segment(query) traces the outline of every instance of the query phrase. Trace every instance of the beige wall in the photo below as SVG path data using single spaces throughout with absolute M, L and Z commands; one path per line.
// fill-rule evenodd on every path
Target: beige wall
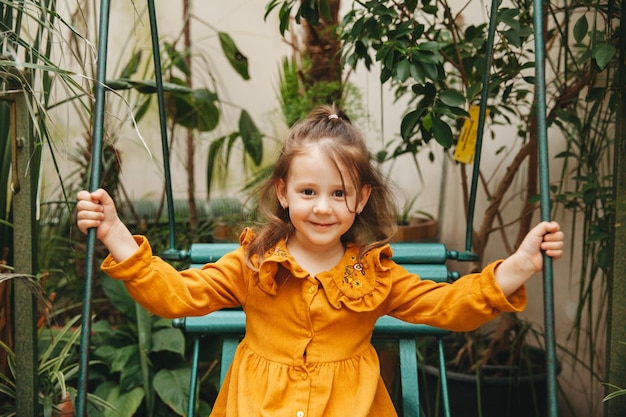
M 209 82 L 206 67 L 215 76 L 221 98 L 232 105 L 224 109 L 226 122 L 217 132 L 199 135 L 196 156 L 197 196 L 205 197 L 204 171 L 208 142 L 236 126 L 239 106 L 248 109 L 261 130 L 269 136 L 266 157 L 268 164 L 273 158 L 273 153 L 285 130 L 281 121 L 277 98 L 278 71 L 281 57 L 290 53 L 290 49 L 278 35 L 276 13 L 271 14 L 267 22 L 263 20 L 265 1 L 230 0 L 226 1 L 195 1 L 193 12 L 197 19 L 193 21 L 194 48 L 210 56 L 211 62 L 206 66 L 193 67 L 197 75 L 196 87 Z M 131 197 L 136 199 L 158 198 L 163 188 L 159 129 L 156 114 L 147 118 L 134 130 L 128 120 L 128 110 L 122 100 L 109 93 L 109 110 L 118 115 L 107 119 L 114 125 L 122 161 L 122 180 Z M 445 209 L 441 222 L 441 240 L 454 249 L 462 250 L 464 245 L 465 219 L 458 170 L 451 162 L 447 164 L 443 195 L 440 191 L 443 171 L 441 150 L 435 148 L 437 163 L 426 161 L 426 153 L 420 156 L 423 180 L 418 175 L 408 158 L 397 162 L 389 175 L 407 195 L 420 192 L 417 208 L 436 214 L 441 200 Z M 358 69 L 350 78 L 363 94 L 363 106 L 368 116 L 357 121 L 368 136 L 373 152 L 381 147 L 383 141 L 396 136 L 403 109 L 402 104 L 394 104 L 391 94 L 380 87 L 377 74 Z M 108 77 L 115 77 L 131 52 L 132 44 L 149 48 L 149 29 L 146 13 L 133 9 L 133 2 L 119 1 L 112 3 Z M 573 316 L 578 271 L 570 269 L 570 260 L 577 254 L 568 253 L 555 267 L 555 290 L 558 343 L 565 344 Z M 248 59 L 251 80 L 243 81 L 229 66 L 220 49 L 215 30 L 229 32 Z M 160 35 L 164 39 L 173 40 L 181 30 L 181 2 L 161 0 L 156 2 Z M 562 373 L 561 381 L 578 409 L 587 409 L 584 393 L 590 388 L 565 366 Z M 542 291 L 541 278 L 539 274 L 528 286 L 529 304 L 525 317 L 543 326 Z M 57 129 L 62 137 L 61 142 L 71 143 L 80 139 L 84 128 L 71 123 L 75 120 L 70 111 L 62 110 L 56 116 Z M 498 128 L 495 142 L 487 138 L 482 163 L 487 170 L 493 169 L 501 163 L 502 155 L 496 156 L 494 150 L 511 138 L 511 132 Z M 175 197 L 186 197 L 186 180 L 180 148 L 176 143 L 172 151 L 172 178 Z M 507 256 L 494 234 L 484 261 Z M 230 194 L 240 189 L 244 176 L 238 168 L 231 170 L 232 186 L 219 193 Z M 46 175 L 43 180 L 44 193 L 56 188 L 55 182 L 48 179 L 55 177 Z M 476 215 L 479 220 L 485 205 L 483 195 L 479 200 Z M 579 415 L 598 415 L 599 407 L 592 406 L 590 411 Z M 569 219 L 561 218 L 562 224 L 568 229 Z M 595 396 L 599 403 L 602 392 L 598 390 Z M 134 2 L 135 7 L 144 7 L 142 2 Z M 558 166 L 550 171 L 558 176 Z

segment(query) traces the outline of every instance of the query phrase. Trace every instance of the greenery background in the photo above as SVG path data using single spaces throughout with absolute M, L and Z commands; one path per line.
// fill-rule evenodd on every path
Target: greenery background
M 264 21 L 265 5 L 246 2 L 194 5 L 189 21 L 193 30 L 193 44 L 186 38 L 181 3 L 157 4 L 165 65 L 175 84 L 169 88 L 171 127 L 174 189 L 177 197 L 188 202 L 190 230 L 179 230 L 178 241 L 185 248 L 187 239 L 204 239 L 207 225 L 200 224 L 201 205 L 194 210 L 195 197 L 202 201 L 208 196 L 209 172 L 229 182 L 216 182 L 210 196 L 241 195 L 246 181 L 269 160 L 286 128 L 280 107 L 281 58 L 285 56 L 299 57 L 290 34 L 283 40 L 276 34 L 281 14 L 270 13 Z M 50 35 L 42 35 L 39 47 L 52 62 L 36 61 L 32 69 L 42 76 L 35 81 L 41 107 L 37 108 L 38 144 L 46 150 L 41 180 L 42 228 L 40 267 L 47 269 L 49 289 L 64 294 L 79 293 L 82 250 L 81 237 L 73 233 L 69 236 L 72 195 L 84 186 L 91 132 L 90 116 L 96 19 L 96 2 L 84 1 L 79 9 L 67 10 L 53 2 L 33 2 L 42 7 L 58 7 L 58 15 L 42 13 Z M 589 78 L 573 75 L 585 88 L 574 93 L 583 114 L 569 106 L 570 102 L 554 101 L 558 129 L 551 129 L 551 149 L 565 150 L 563 156 L 600 160 L 599 170 L 574 174 L 563 158 L 556 162 L 551 172 L 572 179 L 571 188 L 556 190 L 570 211 L 555 212 L 572 234 L 595 247 L 572 246 L 571 257 L 558 264 L 557 277 L 568 277 L 581 286 L 570 285 L 568 278 L 558 280 L 557 317 L 563 322 L 558 326 L 566 360 L 571 352 L 574 363 L 582 362 L 582 366 L 564 368 L 563 380 L 582 379 L 567 386 L 575 409 L 592 416 L 601 407 L 603 362 L 602 322 L 593 321 L 595 317 L 605 317 L 594 303 L 601 297 L 606 283 L 595 279 L 603 276 L 602 262 L 606 207 L 599 207 L 596 227 L 577 229 L 581 212 L 586 216 L 606 190 L 611 161 L 603 151 L 604 142 L 583 142 L 579 131 L 599 133 L 600 140 L 610 134 L 612 126 L 590 124 L 604 102 L 587 89 Z M 152 230 L 130 207 L 138 200 L 162 201 L 163 177 L 160 162 L 159 134 L 154 111 L 154 100 L 148 101 L 150 86 L 140 82 L 151 78 L 147 19 L 141 5 L 119 1 L 113 4 L 109 76 L 119 81 L 117 92 L 109 94 L 107 112 L 106 181 L 122 184 L 117 196 L 129 206 L 129 220 L 150 235 L 163 234 L 163 225 Z M 439 215 L 442 240 L 453 248 L 463 247 L 464 215 L 463 174 L 444 163 L 447 159 L 439 144 L 419 144 L 417 171 L 411 152 L 382 163 L 403 191 L 398 201 L 419 194 L 418 209 Z M 372 151 L 387 150 L 413 135 L 401 120 L 415 100 L 407 83 L 420 74 L 403 67 L 402 61 L 390 58 L 386 84 L 381 84 L 377 63 L 369 73 L 363 66 L 345 72 L 359 99 L 354 106 L 357 122 L 370 134 Z M 569 63 L 568 71 L 595 68 L 592 74 L 606 73 L 610 76 L 592 78 L 609 92 L 611 79 L 606 50 L 592 48 L 611 44 L 602 32 L 610 21 L 600 12 L 582 24 L 583 11 L 605 11 L 612 3 L 555 6 L 555 21 L 564 25 L 550 27 L 555 32 L 572 33 L 574 46 L 562 55 L 557 54 L 550 68 L 558 74 Z M 492 184 L 516 153 L 508 139 L 526 131 L 531 97 L 518 93 L 515 102 L 492 120 L 484 162 L 485 182 Z M 515 46 L 517 58 L 528 52 L 511 41 L 528 42 L 528 16 L 511 13 L 503 15 L 503 46 Z M 254 138 L 256 129 L 241 121 L 243 108 L 265 136 L 263 158 L 248 154 L 242 138 Z M 231 65 L 223 34 L 229 32 L 249 64 L 249 79 Z M 480 28 L 486 15 L 481 2 L 470 2 L 454 21 Z M 218 165 L 215 171 L 207 169 L 213 143 L 223 143 L 220 160 L 241 161 L 249 170 L 231 169 Z M 537 279 L 528 287 L 532 300 L 525 318 L 541 324 L 541 286 Z M 529 197 L 513 192 L 501 212 L 515 219 Z M 218 107 L 220 123 L 211 118 L 192 121 L 185 119 L 185 105 L 211 115 Z M 485 247 L 484 261 L 505 256 L 508 249 L 498 241 Z M 569 329 L 579 323 L 584 334 L 594 335 L 579 350 Z M 435 34 L 443 28 L 426 13 L 423 17 Z M 491 195 L 482 195 L 477 211 L 486 211 Z M 449 91 L 468 81 L 459 78 L 444 87 Z M 523 175 L 510 186 L 518 190 L 529 177 Z M 199 91 L 190 98 L 186 91 L 177 96 L 184 87 Z M 344 40 L 359 39 L 360 33 L 355 29 Z M 271 2 L 279 6 L 295 6 L 297 2 Z M 448 103 L 452 108 L 458 96 L 448 94 Z M 529 3 L 509 4 L 528 11 Z M 140 122 L 137 128 L 131 123 L 131 111 Z M 38 8 L 31 7 L 28 15 L 40 16 Z M 400 32 L 384 36 L 402 41 Z M 343 3 L 342 15 L 348 13 L 350 3 Z M 193 60 L 193 76 L 185 67 Z M 590 391 L 589 395 L 577 396 L 577 390 Z M 580 299 L 595 301 L 590 304 L 577 304 Z M 198 126 L 190 133 L 180 128 Z M 503 243 L 510 232 L 500 232 Z M 403 139 L 397 126 L 405 126 Z M 219 101 L 205 91 L 217 93 Z M 588 318 L 579 315 L 589 310 Z M 128 83 L 129 77 L 140 83 Z M 481 45 L 468 42 L 475 49 Z

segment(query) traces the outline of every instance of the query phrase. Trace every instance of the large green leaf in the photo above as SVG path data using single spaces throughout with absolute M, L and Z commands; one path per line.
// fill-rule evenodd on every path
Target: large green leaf
M 613 58 L 616 54 L 617 50 L 612 44 L 605 44 L 601 45 L 593 49 L 593 57 L 601 71 L 603 70 Z
M 216 104 L 217 99 L 217 95 L 207 89 L 194 89 L 192 94 L 175 94 L 175 111 L 177 123 L 189 129 L 195 129 L 201 132 L 211 131 L 216 128 L 219 122 L 220 112 Z
M 184 358 L 185 348 L 185 339 L 181 330 L 174 328 L 167 328 L 154 332 L 152 335 L 152 352 L 167 351 L 179 354 Z
M 125 370 L 129 365 L 138 361 L 138 345 L 128 345 L 114 349 L 111 353 L 112 355 L 110 364 L 112 372 L 121 372 Z
M 122 281 L 115 280 L 101 272 L 100 277 L 102 287 L 107 297 L 114 307 L 126 316 L 134 321 L 136 318 L 136 303 L 128 293 Z
M 180 415 L 185 415 L 188 401 L 191 372 L 190 368 L 180 368 L 172 370 L 164 369 L 160 370 L 154 377 L 153 383 L 155 391 L 162 401 Z
M 116 411 L 107 409 L 104 410 L 103 417 L 130 417 L 135 416 L 144 397 L 143 388 L 137 387 L 127 392 L 122 391 L 119 386 L 106 383 L 100 386 L 96 389 L 95 394 L 104 399 L 116 409 Z

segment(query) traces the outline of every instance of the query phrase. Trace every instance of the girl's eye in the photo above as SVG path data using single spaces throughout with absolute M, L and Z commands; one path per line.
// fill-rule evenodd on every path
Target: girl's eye
M 314 195 L 314 191 L 310 189 L 304 189 L 306 190 L 302 190 L 302 194 L 307 195 L 305 196 L 310 196 Z
M 337 190 L 333 192 L 333 196 L 335 197 L 342 198 L 345 196 L 345 192 L 342 190 Z

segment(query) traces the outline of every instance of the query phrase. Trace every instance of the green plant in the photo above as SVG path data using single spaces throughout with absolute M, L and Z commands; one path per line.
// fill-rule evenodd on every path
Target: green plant
M 180 136 L 187 136 L 181 145 L 184 150 L 188 190 L 188 204 L 192 229 L 198 221 L 198 211 L 195 194 L 195 156 L 197 144 L 204 142 L 210 143 L 206 163 L 206 193 L 209 198 L 215 187 L 225 185 L 233 151 L 239 144 L 242 150 L 242 167 L 252 166 L 252 170 L 257 169 L 263 161 L 263 135 L 246 109 L 236 109 L 234 104 L 219 98 L 223 87 L 215 82 L 217 78 L 211 64 L 214 59 L 199 46 L 191 45 L 188 35 L 192 21 L 189 9 L 184 9 L 186 18 L 179 36 L 173 39 L 164 38 L 161 50 L 164 81 L 163 87 L 166 94 L 169 147 L 181 141 Z M 156 88 L 153 78 L 151 53 L 138 46 L 117 78 L 107 81 L 109 87 L 125 93 L 126 102 L 137 103 L 132 107 L 135 121 L 139 121 L 148 113 Z M 219 40 L 222 51 L 234 70 L 245 80 L 249 79 L 247 59 L 230 35 L 210 26 Z M 223 120 L 223 112 L 234 109 L 239 111 L 238 125 L 231 133 L 216 135 L 220 130 L 230 129 Z M 191 85 L 192 76 L 194 83 L 202 85 L 196 88 Z M 182 8 L 188 8 L 188 4 L 184 3 Z M 198 83 L 199 74 L 204 74 Z
M 621 388 L 617 386 L 610 384 L 609 385 L 613 390 L 614 391 L 604 397 L 603 401 L 608 401 L 614 398 L 621 396 L 626 395 L 626 390 L 625 388 Z
M 40 302 L 41 308 L 40 328 L 38 332 L 38 367 L 37 371 L 38 383 L 38 416 L 49 417 L 60 411 L 59 404 L 66 398 L 74 398 L 76 394 L 75 384 L 78 371 L 78 349 L 80 330 L 75 327 L 81 316 L 76 316 L 69 320 L 62 326 L 55 325 L 54 317 L 41 283 L 36 277 L 4 273 L 0 277 L 0 283 L 6 283 L 16 279 L 21 279 L 27 282 L 31 290 Z M 15 359 L 15 354 L 10 346 L 0 340 L 0 347 L 8 355 L 9 373 L 0 373 L 0 416 L 5 417 L 15 416 L 17 387 L 15 381 L 16 374 Z M 95 410 L 112 410 L 112 406 L 96 395 L 88 395 L 88 401 Z
M 12 191 L 9 179 L 23 176 L 26 170 L 15 166 L 10 159 L 14 144 L 9 139 L 15 128 L 11 115 L 11 106 L 5 99 L 12 94 L 27 97 L 29 117 L 34 129 L 26 140 L 33 140 L 38 151 L 29 156 L 29 168 L 34 184 L 41 185 L 44 215 L 41 219 L 40 267 L 47 269 L 49 278 L 46 285 L 59 295 L 59 299 L 71 293 L 62 303 L 63 312 L 57 319 L 65 321 L 80 302 L 80 281 L 74 278 L 81 276 L 83 265 L 78 257 L 84 252 L 81 236 L 73 235 L 71 215 L 75 190 L 87 188 L 91 146 L 94 73 L 94 45 L 99 42 L 90 19 L 94 9 L 90 2 L 77 3 L 75 11 L 58 8 L 55 1 L 0 1 L 0 23 L 2 44 L 0 51 L 0 161 L 0 243 L 3 265 L 11 271 L 13 251 L 13 214 L 11 210 Z M 119 159 L 115 144 L 120 127 L 127 123 L 135 123 L 149 111 L 154 84 L 145 80 L 151 78 L 151 60 L 141 60 L 142 52 L 131 53 L 126 66 L 119 70 L 122 90 L 113 93 L 106 112 L 115 116 L 106 119 L 107 140 L 104 146 L 104 165 L 103 186 L 115 194 L 118 185 Z M 172 130 L 176 125 L 202 132 L 211 129 L 221 119 L 220 106 L 225 105 L 210 88 L 193 88 L 179 78 L 191 74 L 186 58 L 193 55 L 189 46 L 181 48 L 165 41 L 163 45 L 169 79 L 166 87 L 172 108 Z M 226 136 L 219 147 L 212 147 L 212 164 L 207 175 L 211 177 L 223 151 L 229 153 L 235 143 L 243 143 L 247 157 L 256 164 L 262 159 L 262 137 L 248 113 L 242 110 L 237 132 Z M 57 115 L 67 113 L 82 126 L 84 142 L 68 150 L 78 170 L 67 173 L 58 151 L 63 146 L 58 142 L 61 123 L 52 128 Z M 248 76 L 246 60 L 228 34 L 217 31 L 224 54 L 245 80 Z M 56 176 L 38 175 L 41 162 L 39 150 L 49 147 L 48 157 Z M 135 44 L 129 41 L 118 53 L 126 57 L 126 47 L 133 48 Z M 34 213 L 17 213 L 24 218 L 36 217 Z M 79 284 L 75 291 L 63 291 L 75 284 Z M 26 391 L 17 386 L 17 396 Z M 206 71 L 211 84 L 216 80 Z M 141 73 L 141 80 L 132 79 Z M 16 329 L 17 333 L 31 329 Z M 119 86 L 113 81 L 110 88 Z M 95 306 L 103 302 L 98 298 Z
M 352 2 L 352 7 L 343 18 L 340 29 L 343 65 L 351 69 L 362 63 L 368 70 L 380 65 L 380 81 L 392 87 L 396 97 L 405 99 L 408 104 L 398 129 L 402 142 L 390 152 L 386 149 L 379 156 L 379 160 L 388 161 L 406 153 L 415 155 L 433 142 L 450 151 L 457 145 L 459 130 L 471 106 L 479 104 L 484 72 L 489 70 L 490 82 L 486 98 L 492 139 L 501 140 L 483 144 L 484 152 L 501 160 L 491 171 L 480 169 L 479 182 L 486 199 L 482 216 L 473 231 L 472 249 L 482 261 L 491 236 L 500 236 L 499 244 L 510 254 L 528 231 L 537 206 L 537 154 L 538 132 L 535 108 L 537 92 L 533 72 L 535 66 L 532 1 L 518 0 L 492 11 L 497 22 L 494 49 L 487 51 L 487 22 L 464 19 L 466 12 L 476 1 L 457 5 L 447 1 L 415 0 L 404 2 L 369 0 Z M 552 139 L 559 157 L 566 161 L 553 199 L 586 218 L 580 240 L 586 249 L 582 258 L 583 282 L 579 296 L 578 315 L 572 336 L 577 346 L 585 346 L 588 358 L 577 347 L 573 355 L 577 362 L 586 363 L 592 381 L 598 378 L 594 357 L 602 330 L 604 301 L 594 305 L 595 296 L 605 301 L 606 275 L 605 270 L 611 207 L 612 138 L 617 100 L 615 79 L 617 20 L 622 14 L 612 2 L 599 0 L 582 4 L 565 1 L 546 5 L 546 49 L 548 70 L 546 115 L 551 129 L 560 131 L 566 139 L 564 147 Z M 326 14 L 326 1 L 300 2 L 293 0 L 273 0 L 268 6 L 269 10 L 278 9 L 281 23 L 291 16 L 313 23 Z M 503 140 L 495 134 L 497 126 L 514 126 L 515 133 Z M 468 196 L 469 183 L 465 165 L 457 164 L 461 176 L 464 196 Z M 514 340 L 525 343 L 524 332 L 513 326 L 500 334 L 515 334 Z M 583 328 L 585 324 L 594 323 L 591 334 Z M 592 290 L 600 282 L 600 295 Z M 475 334 L 467 334 L 470 343 Z M 492 53 L 490 63 L 486 52 Z
M 106 320 L 98 320 L 93 325 L 92 356 L 96 361 L 90 368 L 92 386 L 95 394 L 105 399 L 117 408 L 122 415 L 131 416 L 137 413 L 154 416 L 185 415 L 187 405 L 190 368 L 185 358 L 185 337 L 180 330 L 172 327 L 171 321 L 150 315 L 129 296 L 122 283 L 103 276 L 102 281 L 106 293 L 111 302 L 120 313 L 120 321 L 113 323 Z M 203 400 L 200 405 L 203 414 L 208 414 L 209 405 Z M 89 415 L 108 416 L 113 414 L 91 410 Z

